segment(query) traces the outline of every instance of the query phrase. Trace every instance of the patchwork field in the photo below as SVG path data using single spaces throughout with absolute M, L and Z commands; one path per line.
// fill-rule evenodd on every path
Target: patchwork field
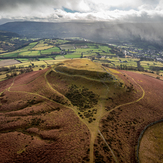
M 39 42 L 36 46 L 31 49 L 34 50 L 44 50 L 49 49 L 53 47 L 54 46 L 46 44 L 43 42 Z
M 53 52 L 60 52 L 61 51 L 58 47 L 54 47 L 49 49 L 43 50 L 42 49 L 41 54 L 51 54 Z
M 8 60 L 0 60 L 0 67 L 11 65 L 21 63 L 17 61 L 18 60 L 10 59 L 6 59 Z
M 18 54 L 21 56 L 39 56 L 40 54 L 40 52 L 38 51 L 28 51 L 26 52 L 22 52 Z

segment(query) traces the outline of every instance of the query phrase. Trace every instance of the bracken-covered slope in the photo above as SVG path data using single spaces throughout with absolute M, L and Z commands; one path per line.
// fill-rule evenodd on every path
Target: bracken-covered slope
M 118 71 L 104 67 L 89 60 L 85 59 L 75 59 L 62 62 L 47 69 L 20 75 L 16 77 L 0 83 L 0 152 L 1 162 L 68 162 L 66 163 L 75 162 L 135 162 L 135 148 L 139 134 L 145 125 L 154 120 L 161 118 L 162 92 L 158 91 L 163 87 L 163 82 L 158 80 L 132 72 Z

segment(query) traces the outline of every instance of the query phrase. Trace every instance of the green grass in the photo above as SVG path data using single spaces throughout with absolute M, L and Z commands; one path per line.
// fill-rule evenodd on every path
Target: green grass
M 15 53 L 9 53 L 2 56 L 6 57 L 16 57 L 20 54 L 17 52 Z
M 65 40 L 57 39 L 55 43 L 56 44 L 63 44 L 68 42 L 70 41 Z
M 17 57 L 21 52 L 25 52 L 28 51 L 28 50 L 33 48 L 37 43 L 38 42 L 32 42 L 34 43 L 31 43 L 27 46 L 25 47 L 12 52 L 4 53 L 3 52 L 2 56 L 7 57 Z
M 65 58 L 80 58 L 82 56 L 79 54 L 69 54 L 65 55 Z
M 101 49 L 96 46 L 89 46 L 88 50 L 94 52 L 102 52 Z
M 57 55 L 59 56 L 56 56 L 55 60 L 56 59 L 57 60 L 66 58 L 63 56 Z
M 41 51 L 41 54 L 51 54 L 53 52 L 61 52 L 61 51 L 58 47 L 54 47 L 46 50 Z
M 40 61 L 47 60 L 55 60 L 52 58 L 39 58 Z
M 77 54 L 78 53 L 79 54 L 83 53 L 84 54 L 89 54 L 97 52 L 103 52 L 99 49 L 95 49 L 91 48 L 82 49 L 78 48 L 80 49 L 76 49 L 74 53 Z
M 84 53 L 83 56 L 96 56 L 98 54 L 91 52 L 93 53 Z
M 38 42 L 34 42 L 32 43 L 31 43 L 27 46 L 19 50 L 22 51 L 27 51 L 33 48 Z
M 110 54 L 110 51 L 108 51 L 112 49 L 106 46 L 101 46 L 97 45 L 97 47 L 95 43 L 95 45 L 93 45 L 92 44 L 87 47 L 89 48 L 83 48 L 85 49 L 80 48 L 76 49 L 76 53 L 77 52 L 83 53 L 81 52 L 91 54 L 92 53 L 96 53 L 96 52 L 101 54 L 102 52 L 102 55 L 106 55 L 107 53 Z
M 107 52 L 105 53 L 110 53 L 111 48 L 110 48 L 107 46 L 99 46 L 99 47 L 101 50 Z
M 90 52 L 92 51 L 88 48 L 84 49 L 80 48 L 78 49 L 76 49 L 75 52 L 81 53 L 84 52 L 82 53 L 86 52 Z
M 22 52 L 18 54 L 21 56 L 39 56 L 40 54 L 40 52 L 38 51 L 25 51 L 27 52 Z
M 118 59 L 117 57 L 112 57 L 112 59 L 107 59 L 110 61 L 116 66 L 114 67 L 118 66 L 122 65 L 120 64 L 128 66 L 137 67 L 137 63 L 135 61 L 137 60 L 135 59 L 121 58 Z M 127 61 L 127 63 L 122 63 L 118 60 L 120 59 L 122 61 Z
M 103 52 L 99 54 L 105 56 L 110 56 L 115 57 L 116 55 L 117 54 L 106 53 Z
M 111 54 L 109 50 L 111 48 L 109 48 L 106 46 L 107 47 L 101 46 L 105 49 L 101 50 L 103 49 L 96 47 L 98 46 L 90 46 L 87 48 L 83 48 L 85 49 L 79 48 L 75 50 L 72 50 L 75 52 L 71 54 L 77 55 L 81 55 L 82 52 L 83 54 L 83 56 L 93 56 L 98 54 L 96 53 L 100 53 L 102 55 L 113 55 L 113 56 L 116 54 Z M 104 50 L 109 51 L 107 52 L 103 52 Z
M 149 70 L 150 66 L 157 67 L 163 67 L 163 63 L 159 62 L 149 61 L 141 61 L 140 63 L 142 67 L 143 67 L 148 70 Z M 148 65 L 149 63 L 149 67 Z
M 17 60 L 23 63 L 25 62 L 29 62 L 29 59 L 25 59 L 27 58 L 20 59 L 18 58 Z
M 66 49 L 64 50 L 70 49 L 68 50 L 74 49 L 74 46 L 71 44 L 62 44 L 64 45 L 60 45 L 61 50 L 62 49 Z

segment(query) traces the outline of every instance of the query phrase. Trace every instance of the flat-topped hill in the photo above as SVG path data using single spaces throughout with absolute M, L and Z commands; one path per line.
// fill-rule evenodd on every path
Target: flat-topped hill
M 135 162 L 135 151 L 138 139 L 140 133 L 146 125 L 161 118 L 163 113 L 162 104 L 163 90 L 163 82 L 159 80 L 137 73 L 126 71 L 115 70 L 105 67 L 86 59 L 73 59 L 64 61 L 46 69 L 22 74 L 13 78 L 0 82 L 0 136 L 1 142 L 0 144 L 1 162 L 92 162 L 113 162 L 117 160 L 120 162 Z

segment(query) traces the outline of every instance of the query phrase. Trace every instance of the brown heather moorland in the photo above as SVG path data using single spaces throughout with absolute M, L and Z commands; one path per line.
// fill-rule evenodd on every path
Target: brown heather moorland
M 116 74 L 122 78 L 122 74 L 126 77 L 135 85 L 137 83 L 140 87 L 139 92 L 141 100 L 131 103 L 127 103 L 104 115 L 100 122 L 100 128 L 99 126 L 101 132 L 104 136 L 109 145 L 114 152 L 114 154 L 118 161 L 118 162 L 137 163 L 136 156 L 136 150 L 139 136 L 144 127 L 151 123 L 161 119 L 163 119 L 163 90 L 162 92 L 163 87 L 163 83 L 162 81 L 132 72 L 126 71 L 119 71 L 121 74 Z M 100 135 L 98 135 L 94 147 L 95 145 L 94 153 L 97 160 L 103 162 L 101 161 L 107 162 L 109 159 L 109 162 L 116 162 L 112 154 L 108 149 L 106 145 L 102 139 Z M 139 98 L 135 98 L 135 101 L 138 99 Z M 142 150 L 139 153 L 140 156 L 140 153 Z M 154 151 L 157 152 L 159 151 Z
M 103 67 L 101 65 L 85 59 L 68 60 L 41 71 L 26 73 L 0 83 L 0 159 L 2 163 L 15 162 L 25 162 L 29 163 L 42 162 L 52 163 L 57 162 L 64 162 L 68 163 L 75 162 L 132 162 L 136 162 L 135 153 L 139 135 L 145 126 L 154 121 L 162 119 L 163 92 L 159 90 L 163 89 L 163 82 L 157 79 L 151 78 L 147 76 L 127 71 L 119 71 Z

